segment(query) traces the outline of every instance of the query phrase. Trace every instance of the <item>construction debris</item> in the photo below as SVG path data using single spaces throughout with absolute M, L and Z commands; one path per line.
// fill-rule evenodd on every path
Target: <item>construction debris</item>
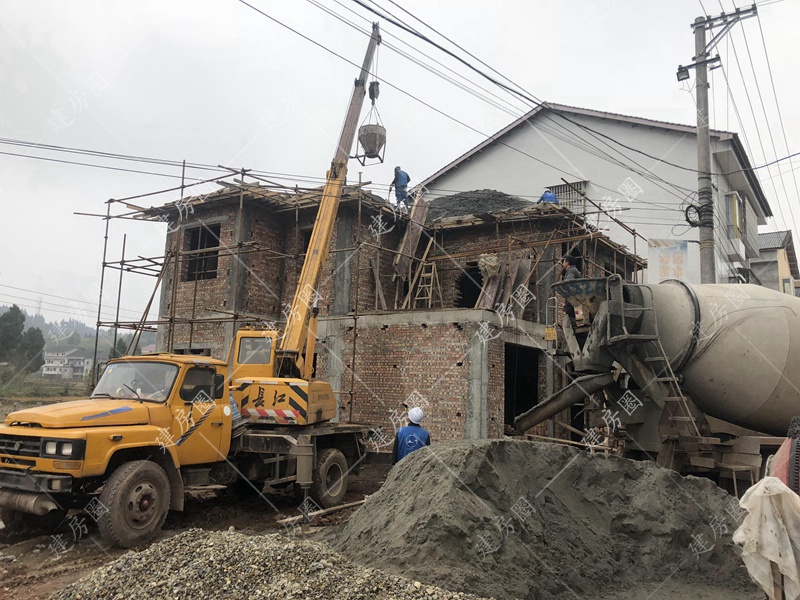
M 533 206 L 533 202 L 494 190 L 485 189 L 459 193 L 437 198 L 431 202 L 427 215 L 427 222 L 431 222 L 441 217 L 453 217 L 463 215 L 476 215 L 490 213 L 512 209 L 519 209 Z
M 353 564 L 321 543 L 290 538 L 284 535 L 250 536 L 232 532 L 208 532 L 198 529 L 192 529 L 156 544 L 141 552 L 130 552 L 52 596 L 51 600 L 69 600 L 81 598 L 148 600 L 155 598 L 187 599 L 268 598 L 285 598 L 330 600 L 377 599 L 418 599 L 465 600 L 478 598 L 471 594 L 451 592 L 416 581 L 388 575 Z
M 501 599 L 522 598 L 608 598 L 636 587 L 654 592 L 669 578 L 674 583 L 698 582 L 718 589 L 723 598 L 751 598 L 756 591 L 730 538 L 741 517 L 737 501 L 705 478 L 685 477 L 647 462 L 589 454 L 565 446 L 525 441 L 483 440 L 445 443 L 417 451 L 393 468 L 386 483 L 343 526 L 325 533 L 325 540 L 354 561 L 395 574 L 409 573 L 452 590 L 464 590 Z

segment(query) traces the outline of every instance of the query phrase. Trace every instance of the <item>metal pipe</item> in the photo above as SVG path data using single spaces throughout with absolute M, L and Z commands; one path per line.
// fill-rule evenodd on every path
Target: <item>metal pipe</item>
M 124 233 L 121 256 L 120 267 L 117 302 L 115 317 L 115 321 L 119 322 L 121 296 L 125 259 L 125 253 L 127 237 Z M 114 328 L 114 336 L 113 349 L 114 357 L 117 358 L 116 353 L 116 348 L 118 336 L 118 328 Z
M 99 340 L 102 303 L 108 244 L 108 238 L 110 219 L 111 200 L 106 202 L 107 206 L 106 222 L 105 226 L 104 241 L 102 265 L 101 269 L 100 290 L 99 292 L 96 331 L 93 358 L 91 376 L 92 388 L 96 384 L 97 378 L 97 359 Z
M 514 425 L 518 431 L 523 432 L 567 409 L 578 402 L 590 396 L 595 392 L 612 383 L 614 374 L 607 373 L 582 376 L 576 379 L 566 387 L 542 403 L 523 413 L 515 418 Z
M 50 498 L 47 494 L 41 493 L 22 492 L 0 489 L 0 507 L 39 516 L 43 516 L 60 508 L 58 504 Z

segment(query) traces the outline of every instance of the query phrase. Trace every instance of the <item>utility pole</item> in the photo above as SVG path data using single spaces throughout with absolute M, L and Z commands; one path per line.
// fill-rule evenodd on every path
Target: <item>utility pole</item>
M 716 283 L 715 254 L 714 206 L 711 173 L 711 157 L 709 115 L 708 72 L 705 17 L 698 17 L 694 22 L 695 43 L 696 81 L 697 129 L 698 199 L 699 238 L 701 283 Z
M 677 75 L 679 82 L 689 78 L 688 68 L 696 68 L 697 142 L 698 200 L 697 205 L 699 236 L 701 283 L 716 283 L 715 251 L 714 208 L 713 192 L 711 175 L 712 169 L 710 138 L 709 109 L 708 91 L 709 87 L 708 78 L 709 65 L 720 62 L 719 56 L 710 57 L 710 53 L 724 36 L 739 20 L 757 15 L 757 8 L 754 3 L 749 9 L 737 8 L 734 13 L 722 13 L 716 17 L 697 17 L 692 25 L 695 36 L 695 50 L 694 63 L 686 66 L 679 66 Z M 706 31 L 719 26 L 723 27 L 714 36 L 710 42 L 706 42 Z

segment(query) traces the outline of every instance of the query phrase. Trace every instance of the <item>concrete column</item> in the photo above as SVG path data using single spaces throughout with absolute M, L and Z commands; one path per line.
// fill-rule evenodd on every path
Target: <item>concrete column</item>
M 325 338 L 328 355 L 328 368 L 324 376 L 317 376 L 329 382 L 335 392 L 343 390 L 349 385 L 349 380 L 345 380 L 345 374 L 347 370 L 345 351 L 347 347 L 345 336 L 345 326 L 339 321 L 327 321 L 325 329 Z M 342 406 L 342 400 L 350 397 L 342 394 L 335 394 L 337 401 L 337 415 L 334 421 L 339 421 L 348 414 Z
M 488 437 L 488 402 L 489 368 L 488 344 L 479 327 L 480 323 L 474 323 L 471 327 L 467 352 L 468 371 L 467 376 L 468 384 L 467 407 L 464 424 L 464 439 L 484 439 Z
M 243 254 L 238 256 L 234 253 L 231 257 L 231 264 L 227 297 L 226 302 L 227 310 L 238 313 L 243 310 L 245 293 L 249 277 L 248 266 L 250 262 L 250 254 Z M 237 220 L 233 243 L 231 247 L 234 251 L 239 239 L 243 242 L 248 241 L 250 237 L 252 215 L 248 207 L 244 206 L 242 218 Z M 234 322 L 226 322 L 223 329 L 223 346 L 219 351 L 219 357 L 224 360 L 235 336 Z M 241 225 L 241 231 L 237 230 Z M 236 326 L 237 330 L 239 326 L 237 322 Z
M 351 271 L 353 250 L 348 251 L 341 251 L 334 253 L 334 269 L 333 302 L 331 306 L 331 315 L 341 315 L 349 313 L 351 309 L 350 303 L 351 297 Z M 345 209 L 340 209 L 337 219 L 337 233 L 336 250 L 342 250 L 353 247 L 353 233 L 354 219 L 352 211 Z
M 159 296 L 159 315 L 164 318 L 168 317 L 169 313 L 166 309 L 167 303 L 171 300 L 172 280 L 175 271 L 173 265 L 170 265 L 162 281 Z M 163 352 L 167 350 L 169 327 L 167 324 L 157 326 L 156 343 L 156 351 Z M 165 238 L 165 247 L 164 256 L 167 256 L 174 244 L 180 242 L 180 228 L 176 231 L 168 232 Z

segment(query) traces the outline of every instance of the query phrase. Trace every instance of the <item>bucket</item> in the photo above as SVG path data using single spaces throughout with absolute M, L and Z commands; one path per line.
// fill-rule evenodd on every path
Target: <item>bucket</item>
M 383 126 L 376 124 L 366 124 L 359 128 L 358 140 L 362 147 L 367 158 L 379 158 L 384 145 L 386 141 L 386 130 Z

